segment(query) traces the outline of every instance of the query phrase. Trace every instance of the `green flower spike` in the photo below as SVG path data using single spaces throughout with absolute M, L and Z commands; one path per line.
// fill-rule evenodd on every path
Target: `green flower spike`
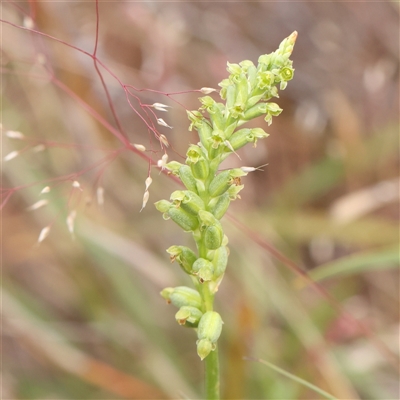
M 274 117 L 279 115 L 282 111 L 278 104 L 269 100 L 279 97 L 279 90 L 283 90 L 295 74 L 290 58 L 297 35 L 296 31 L 282 41 L 277 51 L 259 57 L 257 65 L 247 59 L 237 64 L 227 63 L 228 77 L 219 83 L 221 102 L 208 95 L 199 98 L 201 105 L 198 110 L 187 112 L 190 123 L 189 130 L 197 130 L 199 137 L 199 143 L 189 145 L 184 164 L 174 161 L 167 163 L 164 167 L 173 175 L 179 177 L 186 189 L 173 191 L 169 201 L 163 199 L 154 204 L 162 214 L 164 219 L 171 219 L 186 232 L 191 232 L 197 248 L 196 252 L 185 246 L 171 246 L 167 251 L 170 255 L 172 262 L 176 260 L 185 273 L 189 274 L 197 290 L 182 286 L 174 288 L 168 287 L 161 292 L 161 296 L 168 302 L 179 308 L 175 316 L 178 323 L 183 326 L 197 328 L 197 352 L 201 360 L 205 360 L 207 395 L 207 399 L 219 399 L 219 382 L 217 345 L 222 329 L 222 320 L 220 315 L 214 311 L 214 296 L 224 276 L 228 262 L 229 251 L 227 247 L 228 240 L 223 230 L 220 220 L 226 212 L 231 202 L 239 198 L 239 193 L 244 187 L 240 179 L 252 169 L 246 170 L 240 168 L 221 170 L 221 163 L 230 155 L 250 143 L 255 147 L 258 141 L 269 136 L 262 127 L 252 128 L 244 125 L 249 121 L 262 116 L 269 126 Z M 205 94 L 210 94 L 209 90 L 201 92 Z

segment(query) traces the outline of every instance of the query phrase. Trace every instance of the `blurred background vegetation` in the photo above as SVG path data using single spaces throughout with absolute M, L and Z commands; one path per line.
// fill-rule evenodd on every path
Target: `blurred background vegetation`
M 245 178 L 242 199 L 235 202 L 223 222 L 230 241 L 231 259 L 215 305 L 225 321 L 221 343 L 223 397 L 227 399 L 316 399 L 320 396 L 261 364 L 242 357 L 262 358 L 312 383 L 342 399 L 398 399 L 399 306 L 399 8 L 396 2 L 114 2 L 100 2 L 98 57 L 123 83 L 156 91 L 133 92 L 132 105 L 143 116 L 138 100 L 145 104 L 160 102 L 171 106 L 168 113 L 157 112 L 173 129 L 157 127 L 169 140 L 168 157 L 181 161 L 189 143 L 197 142 L 193 132 L 189 132 L 185 109 L 197 109 L 199 94 L 192 90 L 216 86 L 227 75 L 225 62 L 257 61 L 259 55 L 274 51 L 282 39 L 296 29 L 299 34 L 293 55 L 295 76 L 277 102 L 285 110 L 267 130 L 262 120 L 257 122 L 271 134 L 268 139 L 230 159 L 230 167 L 269 165 Z M 149 204 L 140 212 L 149 163 L 132 151 L 115 151 L 123 146 L 110 131 L 87 111 L 92 109 L 118 131 L 92 58 L 72 48 L 9 23 L 43 32 L 92 54 L 96 35 L 95 2 L 29 2 L 2 3 L 2 158 L 8 160 L 2 164 L 2 399 L 128 399 L 201 398 L 203 369 L 195 351 L 195 333 L 176 324 L 173 310 L 158 294 L 163 287 L 190 283 L 177 266 L 170 264 L 165 249 L 174 243 L 192 246 L 191 238 L 170 221 L 164 222 L 152 203 L 168 196 L 179 186 L 153 166 Z M 152 160 L 162 158 L 161 146 L 129 104 L 119 82 L 101 68 L 123 131 L 131 142 L 145 145 Z M 295 273 L 293 263 L 309 273 L 332 297 L 325 296 Z M 45 198 L 49 205 L 30 212 L 26 209 Z M 49 236 L 38 246 L 38 237 L 44 227 L 50 227 Z M 23 132 L 21 141 L 6 136 L 8 130 Z M 75 219 L 73 236 L 69 233 L 66 221 Z M 157 92 L 186 92 L 169 97 Z M 97 198 L 104 189 L 104 204 Z M 247 226 L 240 228 L 232 216 Z M 51 191 L 40 194 L 47 185 Z

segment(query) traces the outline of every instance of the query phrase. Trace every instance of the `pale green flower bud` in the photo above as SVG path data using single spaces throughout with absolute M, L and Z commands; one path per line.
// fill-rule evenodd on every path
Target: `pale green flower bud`
M 179 311 L 175 314 L 175 318 L 177 322 L 181 325 L 188 327 L 197 327 L 200 320 L 203 314 L 199 309 L 194 307 L 188 306 L 184 306 L 179 309 Z
M 239 63 L 239 64 L 242 68 L 243 72 L 248 72 L 248 69 L 252 67 L 254 67 L 254 63 L 250 60 L 244 60 Z
M 224 215 L 228 208 L 230 203 L 230 197 L 228 193 L 225 193 L 217 197 L 213 198 L 212 198 L 207 207 L 210 212 L 219 220 Z
M 262 128 L 255 128 L 248 130 L 241 130 L 234 134 L 229 140 L 234 150 L 236 150 L 248 143 L 252 142 L 255 148 L 258 140 L 269 136 Z
M 238 194 L 244 187 L 244 185 L 233 185 L 228 189 L 227 193 L 231 201 L 236 200 L 238 197 L 240 200 L 240 195 Z
M 168 304 L 171 303 L 170 296 L 171 294 L 174 290 L 174 288 L 170 287 L 166 287 L 168 288 L 164 288 L 160 293 L 161 296 L 166 300 Z
M 214 269 L 213 264 L 209 261 L 205 259 L 201 258 L 198 258 L 193 265 L 193 269 L 192 270 L 194 275 L 197 275 L 201 283 L 205 282 L 210 281 L 213 279 L 214 273 Z
M 245 111 L 244 115 L 243 115 L 242 119 L 246 121 L 256 118 L 267 113 L 267 103 L 257 103 L 257 104 Z
M 211 351 L 215 350 L 215 344 L 211 343 L 208 339 L 201 339 L 196 342 L 197 346 L 197 353 L 198 355 L 201 359 L 202 360 L 209 355 Z
M 224 235 L 221 224 L 219 222 L 218 224 L 212 225 L 206 228 L 204 232 L 204 243 L 207 249 L 214 250 L 220 247 L 221 246 Z
M 265 54 L 260 56 L 258 60 L 258 63 L 261 64 L 267 68 L 270 64 L 271 63 L 272 53 L 270 54 Z M 263 67 L 262 70 L 265 70 Z
M 182 165 L 178 171 L 179 177 L 187 189 L 195 193 L 198 193 L 197 188 L 196 180 L 192 174 L 190 166 L 186 165 Z
M 169 217 L 176 223 L 185 231 L 190 232 L 188 231 L 193 231 L 198 228 L 199 224 L 199 222 L 197 217 L 184 211 L 183 209 L 174 207 L 170 207 L 166 214 Z
M 166 250 L 170 255 L 171 262 L 177 261 L 184 271 L 188 273 L 192 273 L 192 267 L 197 258 L 196 254 L 189 248 L 185 246 L 177 246 L 175 245 L 170 247 Z
M 214 268 L 214 280 L 217 279 L 224 274 L 227 265 L 228 259 L 228 251 L 226 246 L 222 246 L 215 250 L 213 259 L 212 263 Z
M 208 161 L 203 158 L 201 158 L 195 163 L 190 164 L 190 166 L 192 173 L 194 177 L 201 180 L 205 180 L 208 176 L 209 172 L 209 166 Z
M 254 89 L 256 85 L 257 69 L 254 65 L 248 67 L 247 72 L 248 76 L 248 80 L 251 90 L 253 90 Z
M 242 69 L 239 64 L 231 63 L 227 62 L 227 71 L 231 74 L 236 75 L 240 75 L 242 73 Z
M 231 145 L 234 150 L 237 150 L 244 146 L 249 142 L 248 137 L 252 129 L 246 128 L 243 129 L 240 129 L 240 130 L 233 133 L 229 140 L 229 141 Z
M 169 293 L 169 299 L 173 305 L 179 308 L 185 306 L 190 306 L 199 309 L 201 309 L 202 304 L 201 297 L 198 291 L 185 286 L 180 286 L 174 288 L 172 292 Z
M 243 111 L 248 98 L 249 88 L 248 81 L 245 75 L 241 75 L 236 84 L 237 92 L 235 104 L 240 105 L 240 108 L 243 108 Z
M 196 110 L 194 111 L 187 111 L 187 114 L 188 118 L 191 122 L 190 126 L 189 127 L 189 131 L 192 131 L 193 127 L 197 128 L 200 127 L 204 118 L 201 112 Z
M 198 215 L 200 220 L 203 227 L 206 226 L 210 226 L 219 223 L 219 222 L 212 213 L 208 212 L 209 211 L 200 210 Z
M 208 260 L 203 258 L 199 258 L 197 259 L 196 259 L 192 266 L 192 273 L 195 275 L 197 275 L 200 270 L 201 269 L 205 267 L 213 269 L 213 264 Z
M 226 108 L 229 109 L 233 107 L 235 103 L 236 99 L 236 85 L 232 84 L 231 84 L 226 87 Z
M 172 203 L 166 200 L 161 200 L 155 203 L 154 204 L 157 210 L 163 213 L 165 213 L 171 208 L 172 204 Z
M 208 311 L 202 316 L 198 325 L 197 336 L 198 334 L 197 348 L 197 352 L 201 359 L 204 359 L 211 351 L 215 349 L 215 344 L 219 338 L 222 330 L 222 326 L 223 322 L 220 315 L 214 311 Z
M 201 230 L 203 235 L 204 243 L 207 249 L 214 250 L 221 246 L 222 242 L 224 236 L 222 226 L 218 220 L 211 213 L 206 211 L 200 210 L 198 215 L 201 222 Z
M 184 164 L 182 164 L 176 161 L 172 161 L 166 164 L 165 164 L 164 168 L 170 171 L 175 175 L 177 175 L 179 170 Z
M 225 125 L 225 121 L 224 114 L 225 106 L 221 103 L 216 103 L 213 109 L 210 113 L 210 118 L 214 129 L 224 130 Z
M 240 183 L 240 177 L 248 174 L 246 173 L 239 168 L 237 169 L 227 170 L 222 172 L 215 177 L 210 184 L 209 189 L 209 193 L 212 197 L 216 197 L 221 195 L 226 192 L 232 184 L 239 185 Z M 232 141 L 230 141 L 231 144 L 234 149 L 236 148 L 232 145 Z M 232 135 L 233 140 L 234 135 Z
M 200 127 L 198 127 L 198 134 L 201 142 L 203 146 L 207 149 L 209 148 L 209 140 L 211 137 L 213 129 L 211 123 L 204 118 L 203 119 L 202 123 Z
M 199 146 L 195 145 L 191 145 L 186 153 L 187 157 L 186 163 L 190 165 L 191 170 L 194 177 L 202 180 L 208 177 L 209 168 L 208 161 L 204 157 L 202 150 Z
M 199 270 L 197 274 L 197 275 L 199 279 L 200 283 L 208 282 L 212 280 L 214 276 L 214 271 L 212 267 L 212 266 L 210 267 L 204 267 Z
M 294 45 L 298 34 L 295 30 L 291 35 L 283 40 L 279 46 L 278 51 L 277 49 L 276 54 L 281 55 L 285 60 L 289 58 L 293 50 Z
M 197 334 L 199 339 L 207 339 L 211 341 L 211 343 L 216 343 L 220 335 L 222 330 L 222 326 L 223 322 L 220 314 L 214 311 L 207 311 L 202 317 L 199 323 Z
M 217 85 L 219 86 L 223 89 L 220 90 L 220 95 L 221 99 L 226 100 L 227 100 L 227 89 L 231 84 L 230 80 L 228 79 L 224 79 Z M 234 102 L 234 97 L 233 100 Z
M 213 197 L 219 196 L 229 189 L 230 185 L 231 185 L 230 181 L 231 179 L 230 174 L 230 170 L 227 170 L 220 173 L 214 178 L 210 184 L 209 189 L 209 194 Z
M 199 100 L 202 104 L 201 108 L 199 109 L 203 109 L 205 110 L 210 114 L 212 114 L 214 111 L 214 107 L 216 103 L 216 102 L 212 97 L 208 96 L 203 96 L 205 97 L 200 97 Z
M 275 103 L 265 103 L 267 106 L 266 111 L 266 115 L 264 119 L 268 124 L 269 126 L 272 122 L 272 116 L 276 116 L 280 114 L 282 111 L 282 109 Z
M 193 215 L 197 215 L 199 210 L 204 210 L 205 206 L 203 200 L 195 193 L 191 191 L 182 191 L 178 190 L 173 192 L 170 199 L 172 200 L 174 205 L 181 208 L 187 212 Z

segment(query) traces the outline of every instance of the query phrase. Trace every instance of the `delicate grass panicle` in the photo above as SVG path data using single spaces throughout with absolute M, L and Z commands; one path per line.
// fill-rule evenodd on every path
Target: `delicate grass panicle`
M 223 278 L 228 260 L 228 239 L 224 234 L 220 220 L 227 210 L 231 201 L 239 197 L 239 193 L 243 188 L 240 179 L 253 169 L 232 169 L 218 172 L 220 164 L 232 153 L 251 142 L 255 148 L 257 140 L 269 136 L 262 128 L 239 128 L 249 120 L 263 115 L 266 122 L 270 125 L 273 117 L 279 115 L 282 110 L 276 103 L 269 101 L 278 96 L 278 89 L 285 89 L 288 81 L 292 79 L 294 71 L 290 58 L 298 32 L 294 32 L 283 41 L 275 52 L 260 57 L 257 66 L 247 59 L 237 64 L 228 64 L 229 77 L 220 83 L 220 96 L 223 102 L 218 102 L 208 95 L 199 99 L 202 105 L 198 110 L 188 112 L 188 117 L 191 122 L 189 130 L 195 129 L 198 133 L 200 142 L 189 146 L 185 165 L 174 161 L 161 165 L 180 179 L 187 190 L 179 190 L 172 193 L 170 201 L 162 200 L 155 203 L 156 208 L 163 213 L 164 219 L 171 219 L 185 231 L 192 233 L 197 249 L 197 253 L 184 246 L 174 245 L 167 250 L 173 261 L 177 261 L 183 271 L 191 276 L 195 289 L 185 287 L 167 288 L 160 293 L 167 301 L 179 308 L 175 318 L 180 325 L 197 329 L 197 353 L 206 365 L 206 394 L 208 399 L 219 399 L 219 382 L 217 344 L 222 328 L 223 321 L 220 315 L 213 309 L 214 297 Z M 213 93 L 211 89 L 201 91 L 205 94 Z

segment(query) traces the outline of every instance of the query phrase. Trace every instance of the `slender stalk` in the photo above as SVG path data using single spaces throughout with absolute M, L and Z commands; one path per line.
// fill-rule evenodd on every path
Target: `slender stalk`
M 220 382 L 219 365 L 218 348 L 217 348 L 209 354 L 204 360 L 205 364 L 205 380 L 206 400 L 220 400 Z

